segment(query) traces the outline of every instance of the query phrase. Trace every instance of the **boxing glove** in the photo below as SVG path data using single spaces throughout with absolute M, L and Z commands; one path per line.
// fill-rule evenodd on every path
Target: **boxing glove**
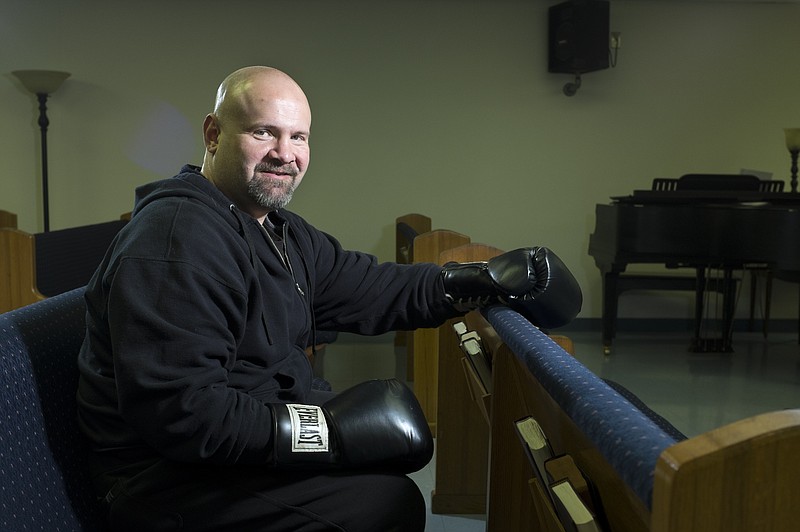
M 273 431 L 271 465 L 279 469 L 309 469 L 378 468 L 405 473 L 417 472 L 431 460 L 433 453 L 433 439 L 420 405 L 409 388 L 395 379 L 368 381 L 347 389 L 321 406 L 301 404 L 269 404 L 273 417 Z
M 544 247 L 532 247 L 506 252 L 485 262 L 449 263 L 444 266 L 441 274 L 446 298 L 458 310 L 463 312 L 499 303 L 507 305 L 516 310 L 537 326 L 548 329 L 566 325 L 578 314 L 582 305 L 582 294 L 579 285 L 569 270 L 552 251 Z

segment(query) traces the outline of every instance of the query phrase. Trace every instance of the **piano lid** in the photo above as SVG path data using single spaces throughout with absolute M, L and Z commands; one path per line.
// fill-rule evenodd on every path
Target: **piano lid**
M 677 179 L 665 178 L 655 178 L 651 190 L 635 190 L 631 195 L 610 197 L 614 202 L 632 204 L 717 204 L 721 203 L 756 204 L 793 204 L 800 203 L 800 194 L 783 192 L 785 182 L 778 180 L 763 180 L 753 175 L 741 174 L 686 174 Z
M 735 190 L 672 190 L 668 191 L 650 190 L 634 190 L 632 194 L 624 196 L 610 196 L 611 200 L 616 203 L 645 205 L 652 204 L 703 204 L 736 203 L 800 204 L 800 193 L 782 192 L 770 192 Z

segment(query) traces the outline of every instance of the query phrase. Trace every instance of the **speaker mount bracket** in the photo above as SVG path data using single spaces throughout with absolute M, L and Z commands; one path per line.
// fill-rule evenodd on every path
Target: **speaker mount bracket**
M 576 72 L 574 80 L 575 81 L 566 83 L 563 87 L 563 92 L 566 96 L 571 97 L 575 95 L 581 86 L 581 74 Z

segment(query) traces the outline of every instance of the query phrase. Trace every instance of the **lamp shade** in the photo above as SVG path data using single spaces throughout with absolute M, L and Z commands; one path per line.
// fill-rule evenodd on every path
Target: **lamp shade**
M 58 71 L 40 70 L 18 70 L 10 72 L 17 77 L 27 90 L 35 94 L 51 94 L 59 88 L 65 79 L 69 77 L 70 73 Z
M 784 128 L 787 149 L 791 150 L 800 150 L 800 128 Z

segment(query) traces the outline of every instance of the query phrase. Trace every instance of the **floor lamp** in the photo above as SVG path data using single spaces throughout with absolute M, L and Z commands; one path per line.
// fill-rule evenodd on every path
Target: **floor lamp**
M 800 128 L 784 128 L 787 149 L 789 150 L 791 158 L 791 165 L 790 169 L 791 175 L 791 193 L 797 193 L 798 177 L 798 153 L 800 153 Z
M 36 95 L 39 103 L 39 115 L 38 122 L 41 132 L 42 185 L 43 203 L 44 232 L 49 232 L 49 213 L 47 147 L 47 130 L 49 123 L 46 112 L 46 102 L 49 95 L 56 91 L 70 74 L 66 72 L 41 70 L 18 70 L 11 72 L 23 85 L 27 90 Z

